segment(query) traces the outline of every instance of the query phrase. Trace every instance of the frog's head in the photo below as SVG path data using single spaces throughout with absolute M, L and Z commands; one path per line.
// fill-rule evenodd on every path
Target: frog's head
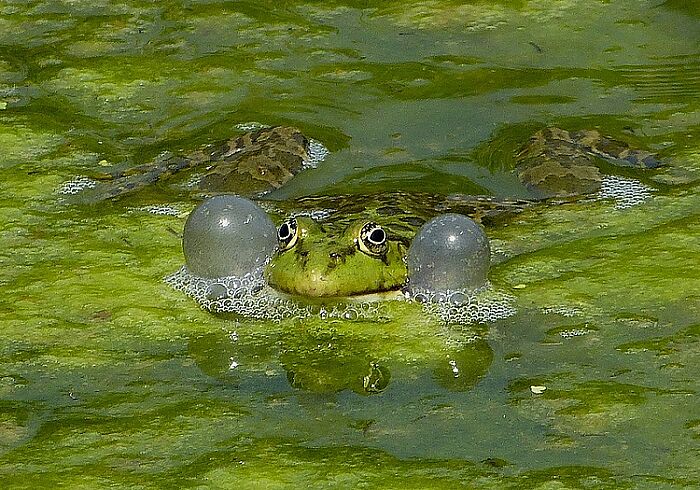
M 404 244 L 391 238 L 381 226 L 371 221 L 357 221 L 352 223 L 343 231 L 335 232 L 330 228 L 305 217 L 288 218 L 278 228 L 278 249 L 265 270 L 265 276 L 268 284 L 278 290 L 290 294 L 311 297 L 344 297 L 398 290 L 406 283 L 407 271 L 405 260 L 406 248 Z

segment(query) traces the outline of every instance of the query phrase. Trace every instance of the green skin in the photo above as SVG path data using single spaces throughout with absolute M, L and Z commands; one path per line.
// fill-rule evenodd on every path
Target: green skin
M 336 233 L 309 218 L 297 218 L 299 228 L 297 242 L 290 248 L 276 253 L 266 268 L 265 277 L 269 285 L 278 290 L 289 294 L 310 297 L 347 297 L 398 290 L 405 284 L 407 276 L 405 257 L 407 250 L 405 244 L 388 234 L 386 252 L 378 256 L 369 254 L 361 250 L 358 244 L 360 230 L 366 222 L 365 220 L 355 221 L 342 232 Z

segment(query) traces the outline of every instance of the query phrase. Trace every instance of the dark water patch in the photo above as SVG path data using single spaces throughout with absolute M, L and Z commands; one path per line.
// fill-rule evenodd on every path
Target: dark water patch
M 656 356 L 668 356 L 686 348 L 688 344 L 694 344 L 700 342 L 700 325 L 693 325 L 677 332 L 672 335 L 664 337 L 660 337 L 644 340 L 629 342 L 615 347 L 623 353 L 653 352 Z
M 491 191 L 466 177 L 459 178 L 452 173 L 441 172 L 430 162 L 411 163 L 390 165 L 372 168 L 362 172 L 356 172 L 350 178 L 336 183 L 324 192 L 335 194 L 341 188 L 346 192 L 362 194 L 372 194 L 381 191 L 400 191 L 409 192 L 414 191 L 448 193 L 460 193 L 472 195 L 489 195 Z M 394 187 L 393 183 L 401 182 L 401 187 Z M 426 187 L 426 181 L 430 181 L 430 187 Z
M 525 95 L 521 96 L 516 96 L 510 99 L 513 103 L 520 104 L 546 105 L 549 104 L 566 104 L 575 102 L 577 100 L 575 97 L 559 95 Z
M 676 11 L 690 16 L 696 17 L 700 17 L 700 5 L 696 2 L 692 1 L 680 0 L 667 0 L 660 5 L 662 6 L 671 9 L 672 11 Z
M 700 92 L 700 60 L 695 54 L 668 60 L 661 58 L 653 65 L 649 64 L 636 66 L 632 65 L 621 67 L 615 71 L 624 85 L 632 87 L 636 93 L 636 101 L 644 103 L 678 103 L 682 101 L 691 101 L 695 99 L 696 94 Z

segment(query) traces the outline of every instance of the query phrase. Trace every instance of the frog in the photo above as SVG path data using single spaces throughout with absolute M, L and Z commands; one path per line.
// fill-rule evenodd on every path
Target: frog
M 574 200 L 600 191 L 604 176 L 598 163 L 602 160 L 614 166 L 648 170 L 664 165 L 653 153 L 634 148 L 625 143 L 594 130 L 569 131 L 556 127 L 546 127 L 535 132 L 515 154 L 515 172 L 523 185 L 533 192 L 534 199 L 504 199 L 487 196 L 459 194 L 444 195 L 422 192 L 393 192 L 366 194 L 361 196 L 339 195 L 308 196 L 286 201 L 275 201 L 264 198 L 267 192 L 281 187 L 301 171 L 309 157 L 310 139 L 295 127 L 276 126 L 255 130 L 182 156 L 163 155 L 151 164 L 133 168 L 126 172 L 108 174 L 92 191 L 90 198 L 93 202 L 116 200 L 181 172 L 199 170 L 194 187 L 200 195 L 233 194 L 250 197 L 273 215 L 283 217 L 276 230 L 277 246 L 265 265 L 264 278 L 267 285 L 284 294 L 316 298 L 363 296 L 398 292 L 404 288 L 409 280 L 407 256 L 412 243 L 422 226 L 439 215 L 454 214 L 467 216 L 480 226 L 491 226 L 509 219 L 534 205 L 557 199 Z
M 311 212 L 315 209 L 333 210 L 321 222 L 306 217 L 286 219 L 278 228 L 279 246 L 265 272 L 267 282 L 277 290 L 300 296 L 350 296 L 401 290 L 407 283 L 406 254 L 416 233 L 430 219 L 442 214 L 453 213 L 469 216 L 482 226 L 493 226 L 505 222 L 526 209 L 551 199 L 574 201 L 600 191 L 605 176 L 597 164 L 599 158 L 616 166 L 652 170 L 663 165 L 654 153 L 638 149 L 593 130 L 568 131 L 554 127 L 548 127 L 534 133 L 517 153 L 515 170 L 521 182 L 535 193 L 536 199 L 497 199 L 492 197 L 456 194 L 445 196 L 423 193 L 396 192 L 365 195 L 359 200 L 350 196 L 318 196 L 298 199 L 287 213 Z

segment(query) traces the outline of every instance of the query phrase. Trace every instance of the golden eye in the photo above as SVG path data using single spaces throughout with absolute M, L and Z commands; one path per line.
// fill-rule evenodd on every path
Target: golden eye
M 386 233 L 381 226 L 373 222 L 369 222 L 364 224 L 360 230 L 357 242 L 359 248 L 364 254 L 375 256 L 380 256 L 386 253 L 387 247 L 386 241 L 387 237 Z
M 278 228 L 277 233 L 279 251 L 282 252 L 290 249 L 297 243 L 299 232 L 297 221 L 294 217 L 292 217 L 285 220 Z

